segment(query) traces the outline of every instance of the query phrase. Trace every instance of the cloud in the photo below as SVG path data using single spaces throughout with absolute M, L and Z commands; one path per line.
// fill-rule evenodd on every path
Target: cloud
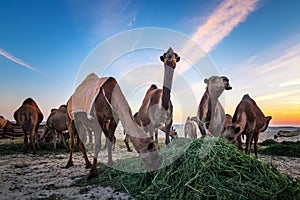
M 197 28 L 197 29 L 192 35 L 192 40 L 198 42 L 205 52 L 209 52 L 215 48 L 223 39 L 231 33 L 233 29 L 246 19 L 248 15 L 256 9 L 257 9 L 258 0 L 226 0 L 217 7 L 207 18 L 203 24 Z M 203 58 L 206 54 L 202 52 L 202 56 L 196 55 L 198 57 L 193 57 L 193 51 L 195 48 L 192 42 L 186 45 L 184 49 L 180 52 L 183 57 L 189 58 L 192 62 L 192 64 Z M 180 72 L 183 73 L 189 69 L 191 65 L 182 66 Z
M 258 0 L 246 0 L 248 1 L 240 0 L 226 0 L 219 6 L 216 9 L 208 18 L 204 24 L 198 28 L 196 32 L 193 34 L 192 39 L 199 42 L 204 49 L 209 52 L 221 41 L 230 34 L 233 29 L 246 19 L 249 14 L 257 8 Z
M 38 71 L 32 67 L 21 60 L 15 57 L 1 49 L 0 50 L 0 55 L 1 55 L 14 62 L 27 68 L 33 71 Z
M 300 85 L 300 79 L 296 80 L 294 80 L 281 83 L 280 82 L 280 87 L 285 87 L 289 86 Z

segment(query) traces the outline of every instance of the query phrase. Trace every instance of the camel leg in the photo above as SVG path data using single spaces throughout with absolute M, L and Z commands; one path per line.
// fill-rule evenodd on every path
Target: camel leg
M 171 129 L 173 120 L 172 119 L 168 122 L 170 123 L 167 123 L 165 127 L 166 127 L 165 131 L 166 129 L 165 135 L 166 139 L 165 137 L 165 143 L 168 147 L 170 144 L 170 138 L 169 133 Z
M 111 120 L 109 124 L 109 128 L 107 137 L 108 149 L 107 147 L 108 153 L 108 165 L 111 166 L 115 163 L 113 163 L 112 154 L 112 145 L 114 138 L 114 133 L 117 126 L 117 122 L 115 120 Z
M 36 154 L 35 137 L 35 128 L 31 130 L 30 133 L 30 142 L 32 146 L 33 150 L 33 154 Z
M 34 135 L 34 139 L 33 137 L 34 143 L 36 145 L 37 149 L 41 149 L 39 144 L 38 137 L 38 133 L 39 125 L 36 125 L 35 129 L 33 130 L 35 130 Z
M 206 135 L 206 132 L 204 127 L 202 126 L 204 126 L 200 121 L 198 124 L 199 131 L 200 130 L 201 136 L 203 139 Z
M 65 135 L 64 134 L 66 133 L 62 133 L 61 135 L 63 143 L 63 144 L 68 151 L 69 149 L 69 148 L 66 142 Z
M 254 139 L 254 145 L 255 157 L 257 158 L 258 157 L 257 154 L 258 146 L 257 148 L 258 137 L 258 133 L 255 133 L 253 137 Z
M 92 150 L 93 148 L 93 140 L 92 142 L 93 138 L 93 134 L 92 131 L 88 129 L 89 145 L 91 148 Z
M 84 158 L 85 162 L 86 168 L 91 168 L 92 166 L 92 165 L 88 159 L 85 146 L 87 134 L 87 130 L 84 125 L 83 123 L 79 122 L 77 125 L 78 132 L 78 136 L 79 134 L 83 137 L 78 137 L 79 142 L 79 146 Z
M 74 145 L 75 129 L 74 122 L 72 121 L 73 122 L 69 122 L 68 127 L 69 134 L 70 138 L 69 145 L 69 159 L 67 163 L 66 168 L 68 168 L 74 166 L 72 159 Z
M 94 133 L 95 143 L 94 154 L 93 163 L 91 168 L 90 173 L 87 179 L 88 180 L 93 179 L 91 178 L 96 177 L 98 176 L 97 163 L 98 155 L 101 148 L 101 143 L 102 131 L 101 127 L 99 127 L 96 125 L 94 125 Z
M 56 150 L 57 148 L 57 142 L 59 141 L 58 136 L 59 138 L 59 133 L 55 131 L 53 133 L 53 144 L 54 142 L 53 150 Z
M 22 149 L 23 153 L 27 153 L 27 151 L 28 139 L 26 130 L 23 129 L 24 136 L 24 140 Z
M 247 134 L 246 135 L 246 145 L 245 152 L 246 154 L 250 154 L 251 146 L 253 135 L 253 133 L 249 133 Z
M 243 151 L 242 147 L 242 143 L 241 136 L 239 136 L 237 140 L 237 146 L 239 150 Z
M 128 152 L 132 152 L 132 150 L 129 145 L 129 138 L 126 133 L 124 141 L 126 145 L 127 149 Z

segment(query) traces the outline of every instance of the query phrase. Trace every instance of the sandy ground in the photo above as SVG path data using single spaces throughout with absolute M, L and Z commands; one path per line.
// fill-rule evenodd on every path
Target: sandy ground
M 128 195 L 113 191 L 113 189 L 109 187 L 102 187 L 95 185 L 91 185 L 87 187 L 78 187 L 70 186 L 76 181 L 89 173 L 89 170 L 85 168 L 83 159 L 81 153 L 77 152 L 74 156 L 74 167 L 68 169 L 62 168 L 66 165 L 68 158 L 68 154 L 39 156 L 30 154 L 26 155 L 21 154 L 17 155 L 11 155 L 2 157 L 0 161 L 1 180 L 0 185 L 0 199 L 59 199 L 129 199 Z M 105 154 L 107 152 L 103 151 L 101 154 Z
M 19 154 L 3 156 L 0 159 L 0 199 L 82 199 L 126 199 L 131 198 L 127 194 L 116 192 L 111 187 L 103 187 L 96 185 L 92 185 L 83 187 L 73 186 L 71 185 L 77 180 L 88 174 L 89 170 L 85 168 L 81 152 L 76 152 L 73 159 L 75 166 L 66 170 L 64 167 L 68 160 L 68 153 L 64 153 L 56 155 L 47 155 L 41 156 L 29 154 Z M 289 175 L 295 178 L 300 178 L 300 158 L 293 158 L 273 156 L 264 156 L 260 155 L 258 159 L 272 164 L 280 171 L 284 174 Z M 113 153 L 113 160 L 128 157 L 138 154 L 127 152 L 125 146 L 121 146 L 117 146 Z M 107 163 L 107 150 L 101 150 L 99 157 L 99 162 Z M 90 155 L 90 161 L 92 161 L 92 157 Z
M 281 173 L 292 177 L 295 179 L 300 178 L 300 158 L 296 158 L 279 156 L 273 156 L 261 155 L 260 154 L 259 159 L 265 162 L 269 163 L 277 168 Z

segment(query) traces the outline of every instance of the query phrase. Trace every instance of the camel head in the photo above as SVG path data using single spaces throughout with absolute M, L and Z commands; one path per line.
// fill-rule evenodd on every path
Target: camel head
M 240 126 L 237 124 L 232 124 L 230 125 L 229 125 L 225 127 L 224 128 L 224 132 L 222 133 L 222 137 L 223 137 L 230 143 L 235 143 L 236 141 L 235 137 L 240 131 Z
M 175 53 L 171 47 L 170 47 L 166 53 L 164 53 L 161 57 L 160 55 L 160 59 L 163 63 L 164 61 L 164 65 L 172 67 L 174 70 L 176 66 L 176 62 L 179 62 L 180 61 L 180 57 Z
M 229 79 L 225 76 L 212 76 L 208 79 L 205 79 L 204 82 L 205 83 L 207 84 L 207 88 L 210 94 L 211 95 L 215 95 L 213 96 L 219 97 L 224 90 L 231 90 L 232 88 L 229 83 Z

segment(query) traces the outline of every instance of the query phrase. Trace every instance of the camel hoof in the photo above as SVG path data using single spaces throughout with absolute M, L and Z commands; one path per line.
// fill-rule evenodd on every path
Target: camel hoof
M 96 174 L 91 174 L 87 177 L 87 181 L 89 181 L 93 179 L 98 177 L 98 173 Z
M 66 166 L 64 167 L 67 169 L 73 166 L 74 166 L 73 162 L 68 162 Z
M 88 169 L 92 168 L 92 164 L 90 162 L 86 163 L 86 164 L 85 168 Z
M 132 150 L 130 149 L 126 150 L 129 152 L 132 152 Z

